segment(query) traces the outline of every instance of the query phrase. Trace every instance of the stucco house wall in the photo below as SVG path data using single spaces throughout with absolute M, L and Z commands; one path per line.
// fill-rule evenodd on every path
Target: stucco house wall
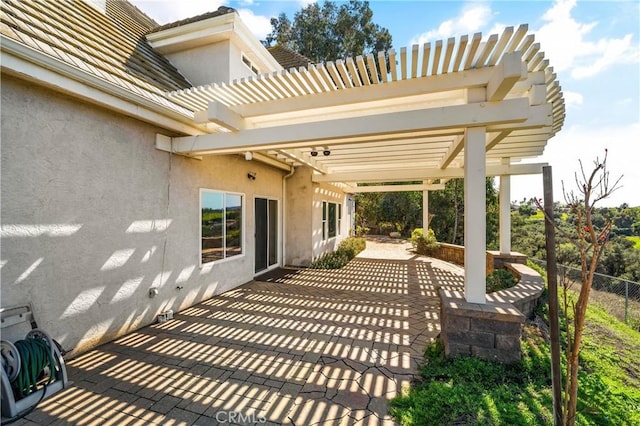
M 254 75 L 250 68 L 242 61 L 242 56 L 243 52 L 234 44 L 228 40 L 224 40 L 216 43 L 170 53 L 165 55 L 181 72 L 195 86 L 209 84 L 213 82 L 223 82 L 230 83 L 233 79 L 237 79 Z
M 313 203 L 313 184 L 311 179 L 312 173 L 311 169 L 304 167 L 299 167 L 291 177 L 286 181 L 286 190 L 287 194 L 285 215 L 286 225 L 286 255 L 285 264 L 289 265 L 304 266 L 308 266 L 312 259 L 311 248 L 312 217 Z
M 1 253 L 2 306 L 31 303 L 39 325 L 73 355 L 154 321 L 158 313 L 168 309 L 179 310 L 251 280 L 253 276 L 254 229 L 253 200 L 256 195 L 282 200 L 282 177 L 286 172 L 238 156 L 206 157 L 202 161 L 168 154 L 154 148 L 155 133 L 166 131 L 3 74 L 1 85 L 2 109 L 1 193 L 2 241 Z M 244 193 L 244 255 L 199 268 L 199 188 Z M 157 287 L 160 293 L 153 298 L 148 297 L 150 287 Z M 247 172 L 256 172 L 257 179 L 248 180 Z
M 348 236 L 348 229 L 344 229 L 348 221 L 345 214 L 347 211 L 344 192 L 336 186 L 324 183 L 313 183 L 313 189 L 312 230 L 312 257 L 315 259 L 325 253 L 334 251 L 342 240 Z M 323 239 L 322 232 L 323 225 L 322 220 L 322 208 L 323 202 L 340 204 L 342 209 L 342 219 L 340 229 L 335 237 Z
M 329 184 L 312 182 L 312 170 L 307 167 L 300 167 L 287 182 L 287 211 L 286 240 L 287 248 L 286 263 L 290 265 L 307 266 L 315 259 L 325 253 L 335 250 L 341 241 L 349 235 L 349 227 L 353 221 L 345 194 L 339 187 Z M 322 239 L 322 232 L 323 225 L 322 216 L 322 202 L 330 202 L 342 205 L 342 217 L 341 226 L 337 236 L 332 238 Z

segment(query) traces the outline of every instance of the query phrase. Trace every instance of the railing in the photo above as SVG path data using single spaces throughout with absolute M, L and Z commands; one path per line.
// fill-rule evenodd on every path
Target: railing
M 589 300 L 601 306 L 610 314 L 634 328 L 640 330 L 640 283 L 599 273 L 595 273 Z M 574 286 L 581 286 L 581 270 L 578 268 L 557 264 L 558 268 L 559 282 L 561 283 L 567 280 Z M 546 269 L 546 261 L 537 259 L 530 258 L 530 260 Z

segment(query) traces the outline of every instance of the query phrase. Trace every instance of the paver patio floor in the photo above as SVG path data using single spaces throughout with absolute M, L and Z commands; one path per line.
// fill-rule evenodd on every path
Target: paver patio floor
M 16 424 L 132 424 L 195 425 L 228 424 L 359 425 L 394 424 L 388 413 L 388 401 L 413 379 L 425 347 L 439 332 L 439 305 L 434 286 L 460 289 L 463 284 L 462 268 L 437 260 L 411 255 L 405 242 L 384 243 L 369 240 L 367 250 L 341 270 L 304 270 L 273 277 L 268 281 L 254 281 L 177 313 L 171 321 L 146 327 L 82 355 L 67 364 L 72 387 L 42 402 L 38 409 Z

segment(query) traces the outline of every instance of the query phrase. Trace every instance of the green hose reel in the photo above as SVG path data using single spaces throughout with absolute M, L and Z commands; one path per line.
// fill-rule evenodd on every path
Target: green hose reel
M 68 382 L 65 364 L 57 344 L 43 330 L 33 329 L 26 334 L 25 338 L 13 342 L 4 339 L 0 340 L 1 380 L 1 399 L 2 421 L 12 422 L 23 416 L 30 411 L 41 401 L 68 386 Z M 3 338 L 5 333 L 5 328 L 26 323 L 32 327 L 36 326 L 29 306 L 22 307 L 0 310 L 2 317 Z

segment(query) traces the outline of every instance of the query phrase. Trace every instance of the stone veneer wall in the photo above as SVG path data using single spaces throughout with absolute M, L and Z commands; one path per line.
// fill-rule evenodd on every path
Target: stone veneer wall
M 444 243 L 439 243 L 439 247 L 435 249 L 431 249 L 428 251 L 428 255 L 435 258 L 459 265 L 464 266 L 464 246 Z M 488 275 L 494 271 L 494 257 L 487 251 L 486 262 L 486 269 Z
M 520 341 L 521 327 L 527 316 L 531 315 L 544 289 L 544 282 L 538 273 L 522 264 L 505 264 L 505 267 L 515 273 L 519 280 L 518 284 L 512 288 L 487 295 L 487 304 L 467 303 L 462 292 L 439 290 L 441 305 L 441 338 L 443 342 L 446 356 L 472 355 L 480 358 L 508 363 L 521 359 Z

